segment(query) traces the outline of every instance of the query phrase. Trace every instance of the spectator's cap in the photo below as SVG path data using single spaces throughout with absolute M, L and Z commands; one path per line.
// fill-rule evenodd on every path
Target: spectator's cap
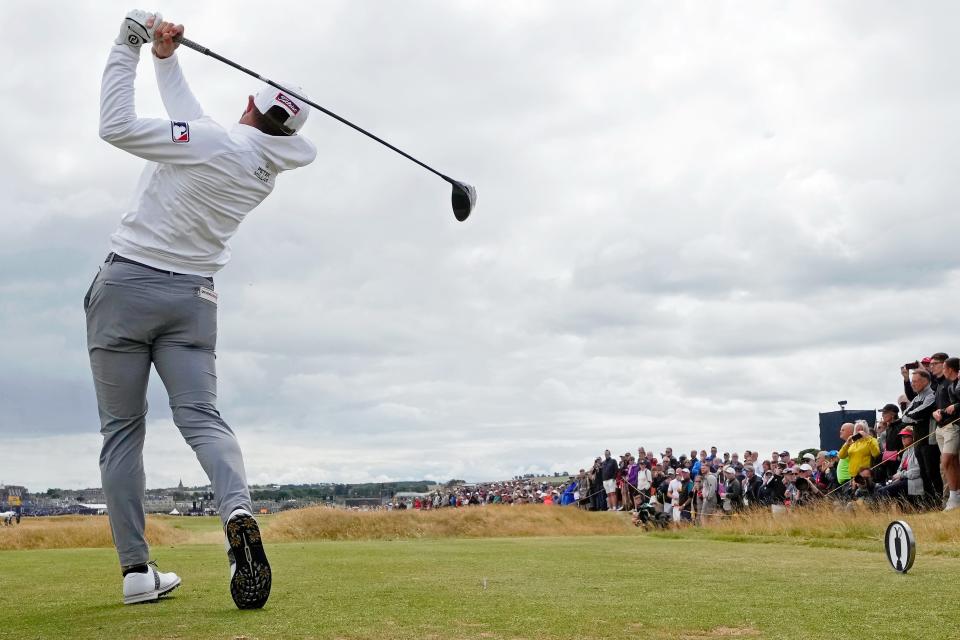
M 767 476 L 773 477 L 773 472 L 770 470 L 766 470 L 763 475 L 766 477 Z
M 838 455 L 838 450 L 830 450 L 825 454 L 829 457 L 837 457 Z
M 812 471 L 812 469 L 811 465 L 804 463 L 798 468 L 802 471 Z
M 681 473 L 688 475 L 691 473 L 690 469 L 686 468 L 682 468 L 684 469 L 681 469 Z
M 780 451 L 779 456 L 784 457 L 784 456 L 788 457 L 789 456 L 789 452 L 785 450 L 781 452 Z
M 925 365 L 929 365 L 931 362 L 931 358 L 929 357 L 924 357 L 921 361 L 922 364 Z
M 899 414 L 900 409 L 896 404 L 888 403 L 881 409 L 881 413 L 890 413 Z
M 755 470 L 753 466 L 747 465 L 748 466 L 744 467 L 746 472 L 749 473 L 755 473 Z
M 671 467 L 670 467 L 667 472 L 667 475 L 676 475 L 676 470 Z
M 732 474 L 736 474 L 736 470 L 732 466 L 728 466 L 724 468 L 724 472 Z
M 796 474 L 798 471 L 796 467 L 790 467 L 785 470 L 785 474 Z
M 912 426 L 906 426 L 897 434 L 903 436 L 908 436 L 913 437 L 914 435 L 914 431 Z
M 804 453 L 803 458 L 805 460 L 815 460 L 817 456 L 809 452 L 805 454 Z

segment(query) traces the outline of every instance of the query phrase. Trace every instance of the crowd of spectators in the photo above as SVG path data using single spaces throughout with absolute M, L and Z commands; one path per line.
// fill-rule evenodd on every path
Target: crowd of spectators
M 776 512 L 825 500 L 877 504 L 893 501 L 915 509 L 960 509 L 960 424 L 953 422 L 960 419 L 960 359 L 939 353 L 901 367 L 904 391 L 896 403 L 885 404 L 874 426 L 863 420 L 842 424 L 839 435 L 842 446 L 837 450 L 774 451 L 764 460 L 757 451 L 719 453 L 716 446 L 676 456 L 669 446 L 657 455 L 642 447 L 614 458 L 608 450 L 589 467 L 559 486 L 549 479 L 517 479 L 507 482 L 459 486 L 418 498 L 408 506 L 423 509 L 455 506 L 538 503 L 576 506 L 591 510 L 631 511 L 662 521 L 705 523 L 711 516 L 732 515 L 750 508 L 767 508 Z

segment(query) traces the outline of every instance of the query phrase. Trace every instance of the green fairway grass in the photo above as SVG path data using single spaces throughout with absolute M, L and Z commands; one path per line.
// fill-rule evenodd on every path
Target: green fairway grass
M 638 536 L 281 543 L 267 547 L 274 569 L 274 592 L 264 611 L 237 611 L 229 597 L 226 559 L 216 544 L 153 548 L 160 569 L 177 571 L 184 585 L 157 604 L 121 606 L 121 583 L 114 552 L 108 549 L 0 551 L 0 638 L 231 638 L 459 639 L 464 638 L 705 638 L 732 637 L 836 640 L 840 638 L 958 638 L 960 627 L 954 593 L 960 570 L 959 558 L 924 556 L 921 547 L 914 569 L 905 576 L 891 571 L 879 546 L 874 550 L 814 548 L 789 544 L 720 541 L 699 536 Z M 216 520 L 184 519 L 183 526 L 217 528 Z

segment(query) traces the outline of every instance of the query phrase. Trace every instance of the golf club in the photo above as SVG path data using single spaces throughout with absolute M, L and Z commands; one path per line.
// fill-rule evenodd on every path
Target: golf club
M 450 178 L 375 135 L 352 123 L 342 117 L 287 88 L 212 51 L 208 48 L 186 38 L 180 37 L 175 40 L 185 46 L 222 62 L 294 97 L 305 102 L 316 109 L 369 137 L 433 173 L 452 185 L 451 203 L 456 219 L 461 222 L 467 219 L 476 203 L 477 195 L 474 187 Z

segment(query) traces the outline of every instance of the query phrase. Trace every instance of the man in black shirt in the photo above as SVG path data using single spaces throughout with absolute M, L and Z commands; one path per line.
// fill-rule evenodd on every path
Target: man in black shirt
M 604 460 L 601 467 L 601 477 L 604 491 L 607 496 L 607 506 L 609 510 L 619 510 L 619 501 L 617 493 L 616 480 L 617 473 L 619 468 L 616 460 L 612 458 L 610 450 L 606 450 L 604 454 Z

